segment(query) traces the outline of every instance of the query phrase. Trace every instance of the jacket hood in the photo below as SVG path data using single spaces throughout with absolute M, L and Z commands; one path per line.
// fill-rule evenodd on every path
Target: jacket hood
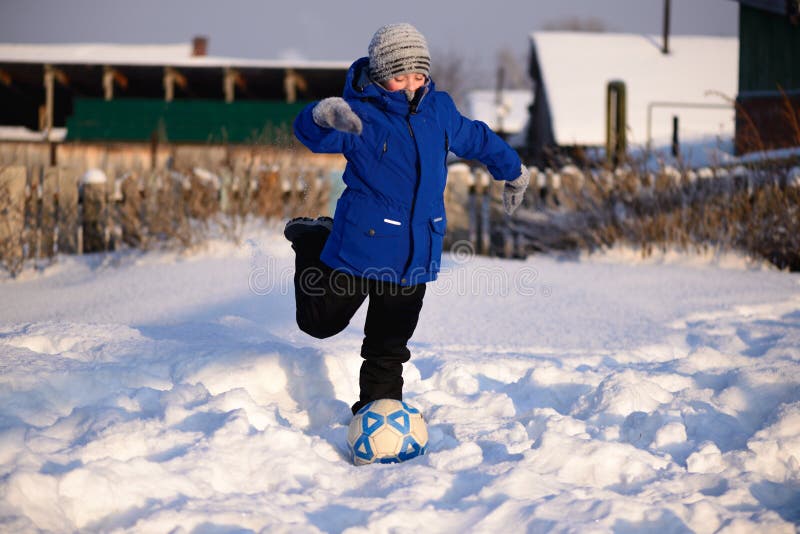
M 402 114 L 408 114 L 410 104 L 405 95 L 402 91 L 390 92 L 369 77 L 369 57 L 362 57 L 354 62 L 348 70 L 343 95 L 344 99 L 367 99 L 384 109 Z M 429 77 L 427 83 L 421 88 L 424 92 L 417 102 L 417 111 L 421 108 L 425 100 L 424 96 L 435 90 L 435 84 Z

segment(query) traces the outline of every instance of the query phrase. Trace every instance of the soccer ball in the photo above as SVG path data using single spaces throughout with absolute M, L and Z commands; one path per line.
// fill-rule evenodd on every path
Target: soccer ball
M 348 441 L 354 464 L 359 465 L 374 463 L 395 463 L 405 461 L 425 453 L 428 441 L 427 427 L 420 411 L 404 402 L 392 399 L 379 399 L 371 402 L 360 409 L 351 421 L 348 431 Z

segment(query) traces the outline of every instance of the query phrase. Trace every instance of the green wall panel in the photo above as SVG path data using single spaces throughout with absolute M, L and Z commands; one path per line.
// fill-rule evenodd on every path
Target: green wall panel
M 792 24 L 789 17 L 754 8 L 741 4 L 740 11 L 740 59 L 739 92 L 762 91 L 777 91 L 779 86 L 788 91 L 800 89 L 800 25 Z
M 307 103 L 303 102 L 290 103 L 269 101 L 247 101 L 227 103 L 214 100 L 178 100 L 170 102 L 148 99 L 122 99 L 107 101 L 100 99 L 75 99 L 74 113 L 67 121 L 67 140 L 82 141 L 110 140 L 123 141 L 149 141 L 156 135 L 160 141 L 168 142 L 251 143 L 255 142 L 272 143 L 290 133 L 293 120 Z

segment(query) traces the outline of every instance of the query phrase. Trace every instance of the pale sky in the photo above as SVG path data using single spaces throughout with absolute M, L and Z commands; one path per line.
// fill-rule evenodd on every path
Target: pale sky
M 167 43 L 189 42 L 194 35 L 209 36 L 209 55 L 272 59 L 288 57 L 349 61 L 366 54 L 367 45 L 374 31 L 384 23 L 411 22 L 425 35 L 432 52 L 456 52 L 480 65 L 493 61 L 498 49 L 509 48 L 521 56 L 525 54 L 528 34 L 552 22 L 571 17 L 600 19 L 609 31 L 661 34 L 663 0 L 545 0 L 523 1 L 483 0 L 394 0 L 390 2 L 376 2 L 345 0 L 297 0 L 291 1 L 236 0 L 0 0 L 0 43 L 76 43 L 80 42 Z M 672 0 L 672 33 L 679 34 L 736 35 L 738 27 L 738 4 L 731 0 Z

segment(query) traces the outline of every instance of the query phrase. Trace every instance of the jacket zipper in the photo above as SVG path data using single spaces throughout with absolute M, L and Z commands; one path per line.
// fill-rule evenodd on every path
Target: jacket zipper
M 409 256 L 403 270 L 402 279 L 405 280 L 404 274 L 409 270 L 413 256 L 414 242 L 413 229 L 414 225 L 413 223 L 418 193 L 421 182 L 421 166 L 419 149 L 417 148 L 415 137 L 411 123 L 411 116 L 416 113 L 414 111 L 410 111 L 406 117 L 406 121 L 410 135 L 414 144 L 416 155 L 416 180 L 409 218 L 409 235 L 412 253 Z
M 421 157 L 416 143 L 415 136 L 411 123 L 411 116 L 415 114 L 420 103 L 427 93 L 427 88 L 417 102 L 409 107 L 409 112 L 406 116 L 406 123 L 415 148 L 416 156 L 416 183 L 411 208 L 409 223 L 409 238 L 412 252 L 414 248 L 413 223 L 418 193 L 421 182 Z M 404 267 L 401 277 L 401 285 L 405 279 L 404 275 L 408 270 L 411 264 L 413 256 L 413 252 L 409 256 Z

